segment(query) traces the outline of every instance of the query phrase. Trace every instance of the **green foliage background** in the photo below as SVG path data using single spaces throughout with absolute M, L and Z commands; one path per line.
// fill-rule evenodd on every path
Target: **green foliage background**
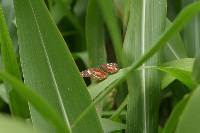
M 0 0 L 0 43 L 1 47 L 0 94 L 0 132 L 13 133 L 31 132 L 36 133 L 136 133 L 187 133 L 192 132 L 196 133 L 200 132 L 199 122 L 200 122 L 199 112 L 200 90 L 199 86 L 200 72 L 200 1 L 198 0 L 119 0 Z M 120 70 L 114 74 L 110 74 L 104 81 L 96 81 L 90 78 L 82 78 L 79 71 L 94 67 L 98 67 L 103 63 L 116 62 L 119 66 Z

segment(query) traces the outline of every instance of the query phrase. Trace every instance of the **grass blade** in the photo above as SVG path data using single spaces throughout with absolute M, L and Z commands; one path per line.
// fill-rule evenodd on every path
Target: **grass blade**
M 96 67 L 100 65 L 101 64 L 106 63 L 106 51 L 104 43 L 104 23 L 102 17 L 97 1 L 93 0 L 89 0 L 88 5 L 86 20 L 86 31 L 87 49 L 90 61 L 89 60 L 91 68 L 92 67 Z
M 164 51 L 163 55 L 164 54 L 165 61 L 173 60 L 177 59 L 178 60 L 182 58 L 186 58 L 187 56 L 187 51 L 186 53 L 185 45 L 179 33 L 178 32 L 175 36 L 174 34 L 174 37 L 168 41 L 166 46 L 165 46 L 163 51 Z M 171 23 L 170 20 L 167 19 L 167 23 L 166 23 L 168 27 Z
M 65 124 L 69 126 L 82 111 L 84 109 L 92 102 L 83 80 L 80 76 L 79 72 L 67 47 L 63 39 L 51 17 L 43 1 L 39 0 L 15 0 L 14 3 L 16 16 L 16 20 L 18 28 L 20 55 L 25 82 L 29 86 L 36 89 L 36 91 L 46 99 L 50 105 L 54 107 L 62 116 L 65 121 Z M 79 132 L 103 132 L 98 117 L 94 108 L 93 107 L 89 114 L 85 117 L 84 121 L 81 121 L 73 130 L 74 133 Z M 53 125 L 49 125 L 43 118 L 35 109 L 31 107 L 31 116 L 33 123 L 33 125 L 41 129 L 45 132 L 54 132 Z
M 122 64 L 122 43 L 120 29 L 119 30 L 117 19 L 114 12 L 113 1 L 111 0 L 98 0 L 103 16 L 104 16 L 105 22 L 109 31 L 113 45 L 117 61 L 121 66 Z
M 137 61 L 138 58 L 142 57 L 151 46 L 152 42 L 163 32 L 165 28 L 166 17 L 166 11 L 165 9 L 166 5 L 166 1 L 159 1 L 159 5 L 157 0 L 149 0 L 151 1 L 143 0 L 132 0 L 131 3 L 130 16 L 128 25 L 128 29 L 126 33 L 124 45 L 124 49 L 125 57 L 128 58 L 128 64 L 130 64 Z M 152 132 L 157 132 L 158 115 L 158 109 L 159 89 L 160 91 L 159 84 L 159 79 L 157 71 L 148 69 L 142 69 L 142 70 L 130 74 L 128 78 L 128 86 L 129 92 L 128 105 L 127 122 L 127 133 L 138 132 L 145 132 L 143 133 Z M 159 61 L 159 56 L 155 56 L 149 60 L 142 66 L 144 67 L 150 65 L 156 65 Z
M 154 43 L 150 49 L 148 50 L 147 51 L 141 58 L 137 60 L 138 61 L 132 64 L 130 69 L 135 69 L 139 67 L 141 65 L 148 59 L 158 51 L 161 47 L 165 45 L 165 44 L 171 37 L 182 29 L 192 18 L 193 17 L 200 11 L 200 2 L 196 2 L 192 4 L 191 4 L 183 9 L 171 25 L 168 27 L 167 28 L 163 34 L 159 37 L 158 38 Z
M 5 71 L 9 72 L 11 74 L 17 78 L 21 80 L 21 77 L 19 68 L 15 55 L 14 50 L 11 39 L 9 35 L 9 34 L 5 19 L 4 18 L 3 12 L 1 6 L 0 8 L 0 37 L 1 45 L 2 59 Z M 5 84 L 10 90 L 11 91 L 7 91 L 7 92 L 9 99 L 9 104 L 11 111 L 13 115 L 18 116 L 24 118 L 28 117 L 29 115 L 28 107 L 27 102 L 20 98 L 18 94 L 12 88 Z M 23 107 L 19 107 L 20 104 Z

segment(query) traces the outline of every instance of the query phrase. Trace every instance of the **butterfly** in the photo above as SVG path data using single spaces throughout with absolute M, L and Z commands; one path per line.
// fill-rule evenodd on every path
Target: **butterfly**
M 108 63 L 100 65 L 100 67 L 98 68 L 90 68 L 85 70 L 81 72 L 80 73 L 81 76 L 84 77 L 90 77 L 95 80 L 103 80 L 107 78 L 109 74 L 111 74 L 115 73 L 119 71 L 118 65 L 115 63 Z

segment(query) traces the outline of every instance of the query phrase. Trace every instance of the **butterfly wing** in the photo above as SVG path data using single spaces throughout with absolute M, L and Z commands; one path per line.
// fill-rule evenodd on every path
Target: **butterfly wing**
M 98 68 L 90 68 L 89 70 L 91 73 L 91 78 L 97 80 L 103 80 L 107 78 L 108 76 L 108 74 L 102 70 Z
M 103 64 L 102 63 L 101 68 L 108 73 L 112 73 L 111 74 L 115 73 L 119 71 L 119 68 L 117 64 L 115 63 L 105 63 L 107 64 Z
M 108 74 L 99 68 L 90 68 L 81 72 L 80 73 L 81 76 L 84 77 L 90 77 L 95 80 L 103 80 L 107 78 L 108 76 Z

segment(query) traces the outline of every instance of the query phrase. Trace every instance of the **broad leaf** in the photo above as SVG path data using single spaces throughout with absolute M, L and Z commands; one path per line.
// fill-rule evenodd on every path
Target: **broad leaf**
M 131 64 L 137 62 L 139 58 L 142 58 L 147 51 L 152 47 L 152 44 L 157 38 L 163 32 L 165 28 L 166 16 L 166 11 L 165 9 L 166 5 L 166 1 L 154 0 L 131 0 L 130 3 L 131 7 L 130 8 L 130 16 L 126 34 L 124 44 L 124 52 L 125 56 L 128 60 L 127 64 Z M 128 105 L 127 124 L 127 133 L 138 132 L 157 132 L 158 114 L 159 85 L 159 79 L 157 71 L 150 69 L 143 69 L 139 71 L 132 72 L 128 78 L 128 86 L 129 92 Z M 158 54 L 152 58 L 142 65 L 143 67 L 148 66 L 157 65 L 158 61 L 160 60 Z
M 78 115 L 92 102 L 82 78 L 81 78 L 78 70 L 69 51 L 69 50 L 51 17 L 43 1 L 39 0 L 14 0 L 15 9 L 19 40 L 20 56 L 25 83 L 29 86 L 35 89 L 42 97 L 46 99 L 51 106 L 52 106 L 62 115 L 66 125 L 70 126 Z M 102 132 L 100 122 L 94 108 L 90 112 L 77 126 L 72 129 L 74 133 L 78 132 Z M 45 132 L 54 132 L 53 125 L 49 125 L 37 111 L 31 106 L 30 108 L 33 125 L 41 129 Z

